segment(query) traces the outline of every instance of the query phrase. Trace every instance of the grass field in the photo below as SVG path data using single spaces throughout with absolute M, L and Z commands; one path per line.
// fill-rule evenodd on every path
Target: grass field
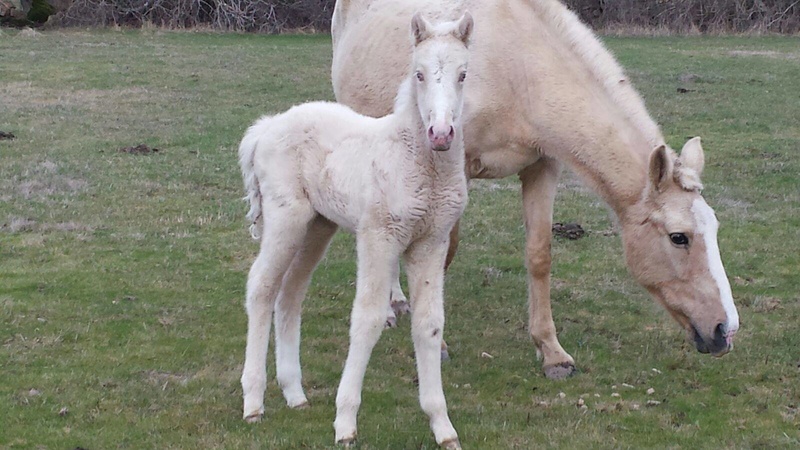
M 304 315 L 302 354 L 305 387 L 312 408 L 296 411 L 286 408 L 270 371 L 264 422 L 249 426 L 241 420 L 240 374 L 245 344 L 244 279 L 258 245 L 249 238 L 235 150 L 245 128 L 259 116 L 309 99 L 332 99 L 329 77 L 330 39 L 326 36 L 268 36 L 116 31 L 23 33 L 0 30 L 0 130 L 17 135 L 0 145 L 0 448 L 99 449 L 122 448 L 332 448 L 335 391 L 345 357 L 355 269 L 353 237 L 338 235 L 312 284 Z M 556 221 L 581 223 L 589 232 L 581 241 L 554 241 L 554 313 L 562 344 L 575 358 L 581 373 L 561 383 L 545 380 L 526 331 L 525 272 L 522 260 L 523 236 L 517 180 L 474 182 L 462 229 L 461 250 L 446 279 L 447 337 L 452 359 L 442 367 L 450 415 L 465 448 L 800 448 L 800 90 L 800 46 L 797 38 L 731 38 L 608 38 L 607 43 L 627 68 L 674 148 L 688 137 L 701 134 L 706 151 L 705 194 L 722 223 L 720 245 L 742 320 L 735 351 L 720 360 L 696 353 L 679 328 L 626 273 L 619 239 L 600 200 L 565 173 L 558 199 Z M 359 449 L 435 448 L 435 442 L 418 404 L 408 318 L 386 331 L 375 350 L 365 382 L 359 426 Z M 144 143 L 161 151 L 146 155 L 122 153 L 117 149 Z

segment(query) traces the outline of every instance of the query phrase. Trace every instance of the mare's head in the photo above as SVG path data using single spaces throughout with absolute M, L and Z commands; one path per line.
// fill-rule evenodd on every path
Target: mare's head
M 460 131 L 458 126 L 463 106 L 463 87 L 467 72 L 469 38 L 473 29 L 473 19 L 467 11 L 459 20 L 433 25 L 417 12 L 412 19 L 411 28 L 413 43 L 412 75 L 411 79 L 421 120 L 425 127 L 430 148 L 437 151 L 444 151 L 449 149 L 456 133 Z
M 733 348 L 733 337 L 739 327 L 739 317 L 733 301 L 731 290 L 720 256 L 717 240 L 718 222 L 713 211 L 701 195 L 700 177 L 704 164 L 704 156 L 699 137 L 686 142 L 679 158 L 663 146 L 656 149 L 649 159 L 649 179 L 641 200 L 632 208 L 623 220 L 623 238 L 628 266 L 634 276 L 671 314 L 684 327 L 699 352 L 722 356 Z

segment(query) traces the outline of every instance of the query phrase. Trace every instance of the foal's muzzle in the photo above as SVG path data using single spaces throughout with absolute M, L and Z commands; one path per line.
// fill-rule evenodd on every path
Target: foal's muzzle
M 455 131 L 453 126 L 442 127 L 442 128 L 432 126 L 427 129 L 427 135 L 430 143 L 433 150 L 438 151 L 445 151 L 449 150 L 455 135 Z

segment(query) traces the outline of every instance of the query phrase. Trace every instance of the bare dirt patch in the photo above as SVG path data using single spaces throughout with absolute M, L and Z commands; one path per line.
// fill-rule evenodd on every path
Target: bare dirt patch
M 118 150 L 121 153 L 141 155 L 145 154 L 156 153 L 161 150 L 157 148 L 152 148 L 145 144 L 138 144 L 140 145 L 133 146 L 123 147 Z

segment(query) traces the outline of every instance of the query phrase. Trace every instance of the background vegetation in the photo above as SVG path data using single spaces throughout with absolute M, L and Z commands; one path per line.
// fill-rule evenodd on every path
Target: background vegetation
M 140 26 L 146 24 L 153 24 L 160 27 L 181 28 L 203 26 L 226 30 L 272 32 L 301 28 L 323 31 L 328 30 L 335 0 L 129 0 L 123 1 L 101 0 L 69 0 L 70 6 L 55 18 L 54 23 L 73 26 L 102 25 Z M 758 32 L 797 33 L 800 29 L 800 2 L 792 0 L 673 0 L 643 1 L 637 0 L 564 0 L 580 17 L 595 28 L 631 31 L 643 29 L 686 33 L 709 32 Z
M 17 137 L 0 143 L 0 448 L 332 448 L 335 391 L 345 356 L 355 270 L 352 237 L 339 234 L 315 277 L 304 313 L 302 358 L 310 409 L 287 410 L 273 381 L 269 382 L 264 423 L 247 426 L 241 419 L 240 375 L 245 344 L 244 279 L 258 246 L 248 236 L 235 148 L 246 127 L 260 115 L 311 99 L 331 99 L 329 36 L 231 35 L 146 31 L 0 32 L 0 129 Z M 517 180 L 473 182 L 459 254 L 447 277 L 447 337 L 453 359 L 442 368 L 451 416 L 466 448 L 797 448 L 800 444 L 800 308 L 797 288 L 800 283 L 800 155 L 800 58 L 796 38 L 607 38 L 642 93 L 672 146 L 679 147 L 689 136 L 703 135 L 706 150 L 705 195 L 721 219 L 720 245 L 743 323 L 733 352 L 720 360 L 696 353 L 677 326 L 627 275 L 618 238 L 600 201 L 566 173 L 559 193 L 556 221 L 581 223 L 588 231 L 583 240 L 554 242 L 553 304 L 562 343 L 575 357 L 581 373 L 561 383 L 544 379 L 526 330 L 525 276 Z M 418 402 L 408 318 L 382 336 L 367 372 L 360 421 L 360 449 L 432 448 L 436 446 Z M 118 151 L 140 143 L 160 150 L 149 155 Z

